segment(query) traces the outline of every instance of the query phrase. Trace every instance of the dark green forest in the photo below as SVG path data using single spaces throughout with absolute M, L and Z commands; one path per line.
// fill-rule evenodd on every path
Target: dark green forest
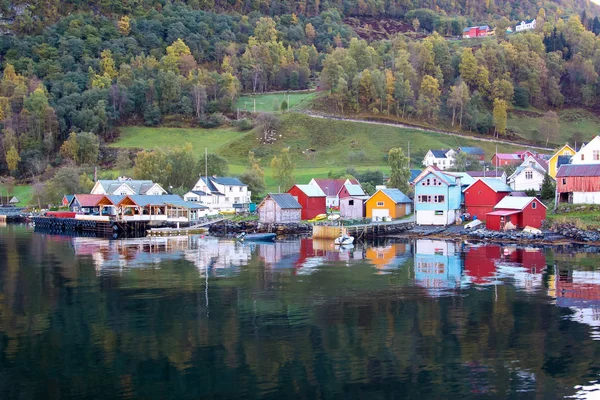
M 343 113 L 369 113 L 428 121 L 485 134 L 504 135 L 506 115 L 512 108 L 534 106 L 551 110 L 568 105 L 599 108 L 600 28 L 596 7 L 585 1 L 544 2 L 542 7 L 531 1 L 339 1 L 335 2 L 235 1 L 193 1 L 170 3 L 162 1 L 55 1 L 0 1 L 1 18 L 0 55 L 2 78 L 0 85 L 0 174 L 23 179 L 38 176 L 67 162 L 92 165 L 102 156 L 97 147 L 116 138 L 118 125 L 133 124 L 156 126 L 173 119 L 209 128 L 235 117 L 234 103 L 242 93 L 319 88 L 323 93 L 317 106 Z M 382 40 L 361 40 L 344 19 L 348 17 L 376 16 L 396 18 L 417 30 Z M 454 41 L 464 27 L 474 23 L 495 26 L 499 35 L 483 42 Z M 537 30 L 506 36 L 504 29 L 525 18 L 537 18 Z

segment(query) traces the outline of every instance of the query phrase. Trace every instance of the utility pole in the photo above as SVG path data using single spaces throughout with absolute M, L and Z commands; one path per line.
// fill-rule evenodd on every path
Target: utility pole
M 256 113 L 256 98 L 252 99 L 254 100 L 254 105 L 253 112 Z
M 409 170 L 411 166 L 410 149 L 410 141 L 408 141 L 408 166 Z
M 207 155 L 207 147 L 205 147 L 205 171 L 206 183 L 208 189 L 208 174 Z

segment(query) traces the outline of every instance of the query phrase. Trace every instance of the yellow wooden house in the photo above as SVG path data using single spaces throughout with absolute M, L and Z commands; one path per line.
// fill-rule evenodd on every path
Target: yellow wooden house
M 558 164 L 560 156 L 572 156 L 576 154 L 576 151 L 567 144 L 566 144 L 561 148 L 549 159 L 548 164 L 548 172 L 551 177 L 555 180 L 559 165 Z
M 366 212 L 365 214 L 366 218 L 380 219 L 389 218 L 400 218 L 411 213 L 412 200 L 399 190 L 397 189 L 388 188 L 384 189 L 380 189 L 366 201 L 365 206 Z

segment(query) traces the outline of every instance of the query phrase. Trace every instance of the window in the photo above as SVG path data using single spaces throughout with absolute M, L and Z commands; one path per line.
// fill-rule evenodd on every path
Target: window
M 593 160 L 596 161 L 600 161 L 600 150 L 593 150 L 592 157 Z
M 430 186 L 430 180 L 429 177 L 426 181 L 426 186 Z
M 531 171 L 526 171 L 525 176 L 525 178 L 529 180 L 533 179 L 533 172 Z
M 225 202 L 229 202 L 229 197 L 225 197 Z
M 442 216 L 444 215 L 444 211 L 440 210 L 436 210 L 438 211 L 435 211 L 435 215 L 438 216 Z
M 354 204 L 354 200 L 349 200 L 348 204 L 350 205 L 348 206 L 353 206 Z
M 229 191 L 233 191 L 233 187 L 231 185 L 229 188 Z
M 568 183 L 565 181 L 567 181 L 566 178 L 562 178 L 562 184 L 565 185 Z
M 418 202 L 421 203 L 431 203 L 432 201 L 432 196 L 428 195 L 419 195 L 418 198 Z
M 443 195 L 436 195 L 438 196 L 434 196 L 434 202 L 437 203 L 444 203 L 445 201 L 445 196 Z
M 380 201 L 381 202 L 377 202 L 377 207 L 382 207 L 384 206 L 384 202 Z
M 581 154 L 581 160 L 584 161 L 585 157 L 584 158 L 584 154 Z
M 532 204 L 532 209 L 536 209 L 537 208 L 537 204 L 535 200 Z
M 239 203 L 240 202 L 240 198 L 239 197 L 235 197 L 234 199 L 234 203 Z

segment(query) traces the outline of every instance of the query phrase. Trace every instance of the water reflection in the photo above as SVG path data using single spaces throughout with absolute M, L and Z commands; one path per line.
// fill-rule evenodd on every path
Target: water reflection
M 233 240 L 196 236 L 112 241 L 39 235 L 9 227 L 0 232 L 0 398 L 86 398 L 95 399 L 136 398 L 374 398 L 507 398 L 553 398 L 593 394 L 600 369 L 600 343 L 594 337 L 600 325 L 600 275 L 596 270 L 600 256 L 522 246 L 476 245 L 424 239 L 410 242 L 357 243 L 352 249 L 339 249 L 328 243 L 304 239 L 272 243 L 239 243 Z

